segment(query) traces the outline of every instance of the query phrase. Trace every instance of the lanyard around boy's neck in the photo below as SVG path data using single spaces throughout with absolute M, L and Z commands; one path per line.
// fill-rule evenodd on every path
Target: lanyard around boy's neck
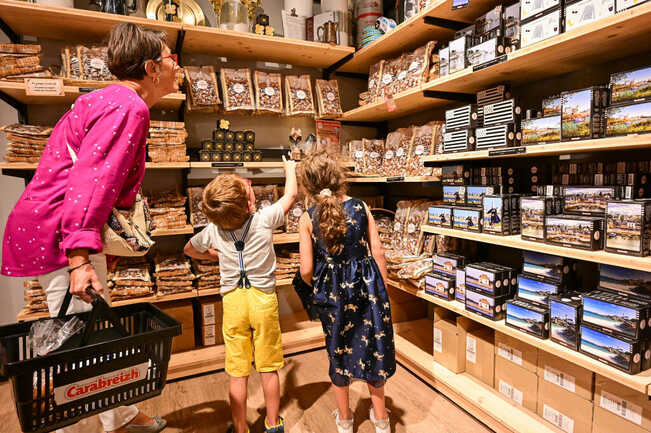
M 251 284 L 248 278 L 244 264 L 243 257 L 243 252 L 245 245 L 245 240 L 247 236 L 254 216 L 253 215 L 249 217 L 247 222 L 243 233 L 241 239 L 238 240 L 233 231 L 230 232 L 232 238 L 234 242 L 235 247 L 238 253 L 239 262 L 240 270 L 240 275 L 239 280 L 237 284 L 237 288 L 244 288 L 249 289 L 251 288 Z

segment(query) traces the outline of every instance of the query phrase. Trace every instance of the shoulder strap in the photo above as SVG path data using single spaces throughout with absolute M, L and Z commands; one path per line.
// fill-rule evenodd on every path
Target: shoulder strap
M 234 242 L 235 247 L 238 253 L 239 262 L 240 270 L 240 277 L 237 286 L 239 288 L 243 288 L 250 289 L 251 285 L 246 273 L 246 269 L 244 265 L 243 256 L 243 252 L 245 245 L 245 240 L 248 234 L 254 215 L 251 215 L 246 223 L 244 231 L 240 239 L 236 238 L 234 231 L 230 231 L 230 234 Z

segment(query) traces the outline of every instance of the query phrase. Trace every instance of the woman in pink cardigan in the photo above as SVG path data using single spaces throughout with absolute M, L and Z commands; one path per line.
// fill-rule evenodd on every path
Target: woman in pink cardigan
M 54 128 L 34 176 L 11 213 L 5 228 L 1 274 L 16 277 L 37 276 L 45 290 L 51 317 L 57 314 L 68 286 L 74 296 L 68 313 L 90 310 L 90 298 L 84 291 L 90 284 L 96 292 L 104 295 L 107 272 L 100 233 L 113 207 L 131 207 L 144 177 L 146 154 L 146 140 L 149 129 L 149 109 L 165 95 L 179 90 L 176 82 L 177 60 L 166 44 L 165 33 L 145 29 L 133 24 L 120 24 L 113 29 L 109 38 L 109 69 L 121 82 L 79 97 L 71 110 L 64 115 Z M 133 405 L 104 412 L 99 415 L 105 431 L 111 433 L 152 433 L 162 431 L 167 425 L 162 418 L 143 415 Z M 79 159 L 73 164 L 71 152 Z

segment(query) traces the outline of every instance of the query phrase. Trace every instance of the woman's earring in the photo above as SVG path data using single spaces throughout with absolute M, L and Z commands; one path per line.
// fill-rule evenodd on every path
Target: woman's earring
M 160 81 L 160 76 L 155 76 L 157 77 L 153 78 L 153 84 L 157 86 L 159 85 Z

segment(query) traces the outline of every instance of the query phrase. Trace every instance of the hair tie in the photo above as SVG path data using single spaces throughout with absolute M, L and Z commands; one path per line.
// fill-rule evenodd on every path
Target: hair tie
M 328 197 L 332 196 L 332 192 L 329 188 L 325 188 L 320 191 L 319 195 L 323 196 L 327 196 Z

